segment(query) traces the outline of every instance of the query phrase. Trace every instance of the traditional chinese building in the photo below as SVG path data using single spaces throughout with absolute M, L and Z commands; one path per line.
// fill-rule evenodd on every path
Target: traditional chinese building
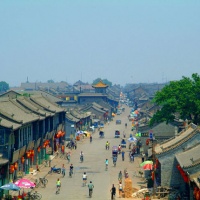
M 65 131 L 64 127 L 65 119 L 65 110 L 56 104 L 51 102 L 43 95 L 21 95 L 12 91 L 0 96 L 0 154 L 2 155 L 0 161 L 0 171 L 3 172 L 3 176 L 0 176 L 0 186 L 25 174 L 28 174 L 33 167 L 40 164 L 49 159 L 49 155 L 56 151 L 59 146 L 63 142 Z M 3 195 L 1 189 L 1 196 Z

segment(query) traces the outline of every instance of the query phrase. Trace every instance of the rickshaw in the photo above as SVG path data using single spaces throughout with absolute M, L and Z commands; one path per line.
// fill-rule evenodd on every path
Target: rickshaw
M 120 136 L 120 132 L 121 131 L 117 130 L 115 132 L 115 138 L 119 138 Z
M 122 139 L 121 142 L 121 146 L 122 148 L 126 148 L 126 143 L 125 139 Z
M 104 132 L 102 131 L 99 132 L 99 137 L 102 138 L 104 138 Z
M 118 156 L 118 146 L 113 146 L 112 149 L 112 158 L 114 156 Z

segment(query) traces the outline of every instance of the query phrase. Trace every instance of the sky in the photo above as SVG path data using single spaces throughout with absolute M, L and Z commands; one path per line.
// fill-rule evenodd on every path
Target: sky
M 173 80 L 180 80 L 183 76 L 190 77 L 194 73 L 200 73 L 200 0 L 103 0 L 14 0 L 0 0 L 0 81 L 5 81 L 11 86 L 20 86 L 21 82 L 26 82 L 28 77 L 28 82 L 46 82 L 51 79 L 56 82 L 65 81 L 72 84 L 79 80 L 85 82 L 92 83 L 96 78 L 107 79 L 114 84 L 119 84 L 123 86 L 128 83 L 162 83 Z

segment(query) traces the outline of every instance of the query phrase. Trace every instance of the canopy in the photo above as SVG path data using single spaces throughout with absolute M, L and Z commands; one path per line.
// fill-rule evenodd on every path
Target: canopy
M 133 143 L 133 142 L 137 142 L 137 139 L 134 137 L 130 137 L 128 140 L 128 142 Z
M 76 134 L 76 136 L 79 135 L 83 134 L 85 132 L 81 131 L 77 131 Z
M 90 137 L 91 134 L 89 132 L 85 131 L 84 130 L 84 134 L 86 137 Z
M 147 164 L 146 164 L 143 166 L 141 167 L 145 170 L 152 170 L 153 168 L 153 164 L 149 164 L 151 163 Z
M 148 160 L 143 162 L 140 164 L 140 167 L 142 167 L 147 164 L 153 164 L 153 161 Z
M 21 188 L 28 188 L 35 187 L 35 184 L 29 180 L 27 179 L 22 179 L 24 178 L 17 180 L 14 184 Z
M 7 190 L 19 191 L 20 189 L 20 187 L 19 187 L 13 183 L 11 182 L 9 183 L 4 185 L 0 187 L 0 189 Z

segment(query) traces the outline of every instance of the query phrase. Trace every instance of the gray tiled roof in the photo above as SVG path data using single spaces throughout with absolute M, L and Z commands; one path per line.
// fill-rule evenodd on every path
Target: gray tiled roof
M 79 96 L 77 97 L 94 97 L 92 96 L 96 97 L 94 96 L 99 97 L 104 97 L 105 96 L 106 98 L 107 94 L 97 93 L 81 93 L 77 95 Z
M 28 109 L 29 109 L 34 112 L 38 114 L 39 115 L 46 116 L 46 112 L 40 108 L 39 110 L 39 108 L 35 106 L 36 105 L 32 103 L 27 99 L 29 98 L 21 97 L 19 98 L 17 98 L 16 101 L 18 102 Z
M 161 144 L 156 145 L 155 149 L 155 153 L 157 154 L 161 154 L 175 148 L 191 138 L 194 135 L 198 133 L 198 130 L 192 126 L 189 126 L 189 128 L 176 137 L 166 141 Z
M 190 149 L 176 155 L 175 155 L 177 160 L 182 168 L 188 168 L 198 164 L 200 164 L 200 144 L 198 144 L 198 145 Z
M 62 108 L 58 106 L 57 106 L 54 104 L 50 102 L 42 96 L 40 95 L 34 95 L 30 97 L 30 99 L 44 108 L 46 109 L 44 110 L 49 110 L 51 112 L 60 113 L 58 112 L 63 112 L 64 110 L 64 108 Z
M 69 113 L 65 113 L 67 114 L 65 115 L 68 120 L 70 121 L 77 122 L 81 120 L 75 117 Z
M 1 112 L 1 111 L 5 113 L 6 113 L 11 116 L 10 120 L 12 121 L 13 120 L 17 120 L 15 121 L 22 120 L 24 124 L 25 123 L 26 123 L 40 119 L 39 118 L 39 116 L 32 113 L 24 108 L 18 104 L 18 107 L 17 105 L 17 101 L 15 105 L 14 102 L 16 100 L 8 100 L 6 101 L 1 101 L 0 104 L 0 114 Z
M 91 104 L 81 110 L 86 111 L 93 109 L 101 113 L 105 113 L 105 111 Z
M 2 117 L 0 117 L 1 122 L 0 120 L 0 126 L 7 127 L 5 128 L 10 128 L 14 130 L 15 130 L 21 127 L 22 124 L 21 123 L 17 123 L 13 121 L 10 121 Z

